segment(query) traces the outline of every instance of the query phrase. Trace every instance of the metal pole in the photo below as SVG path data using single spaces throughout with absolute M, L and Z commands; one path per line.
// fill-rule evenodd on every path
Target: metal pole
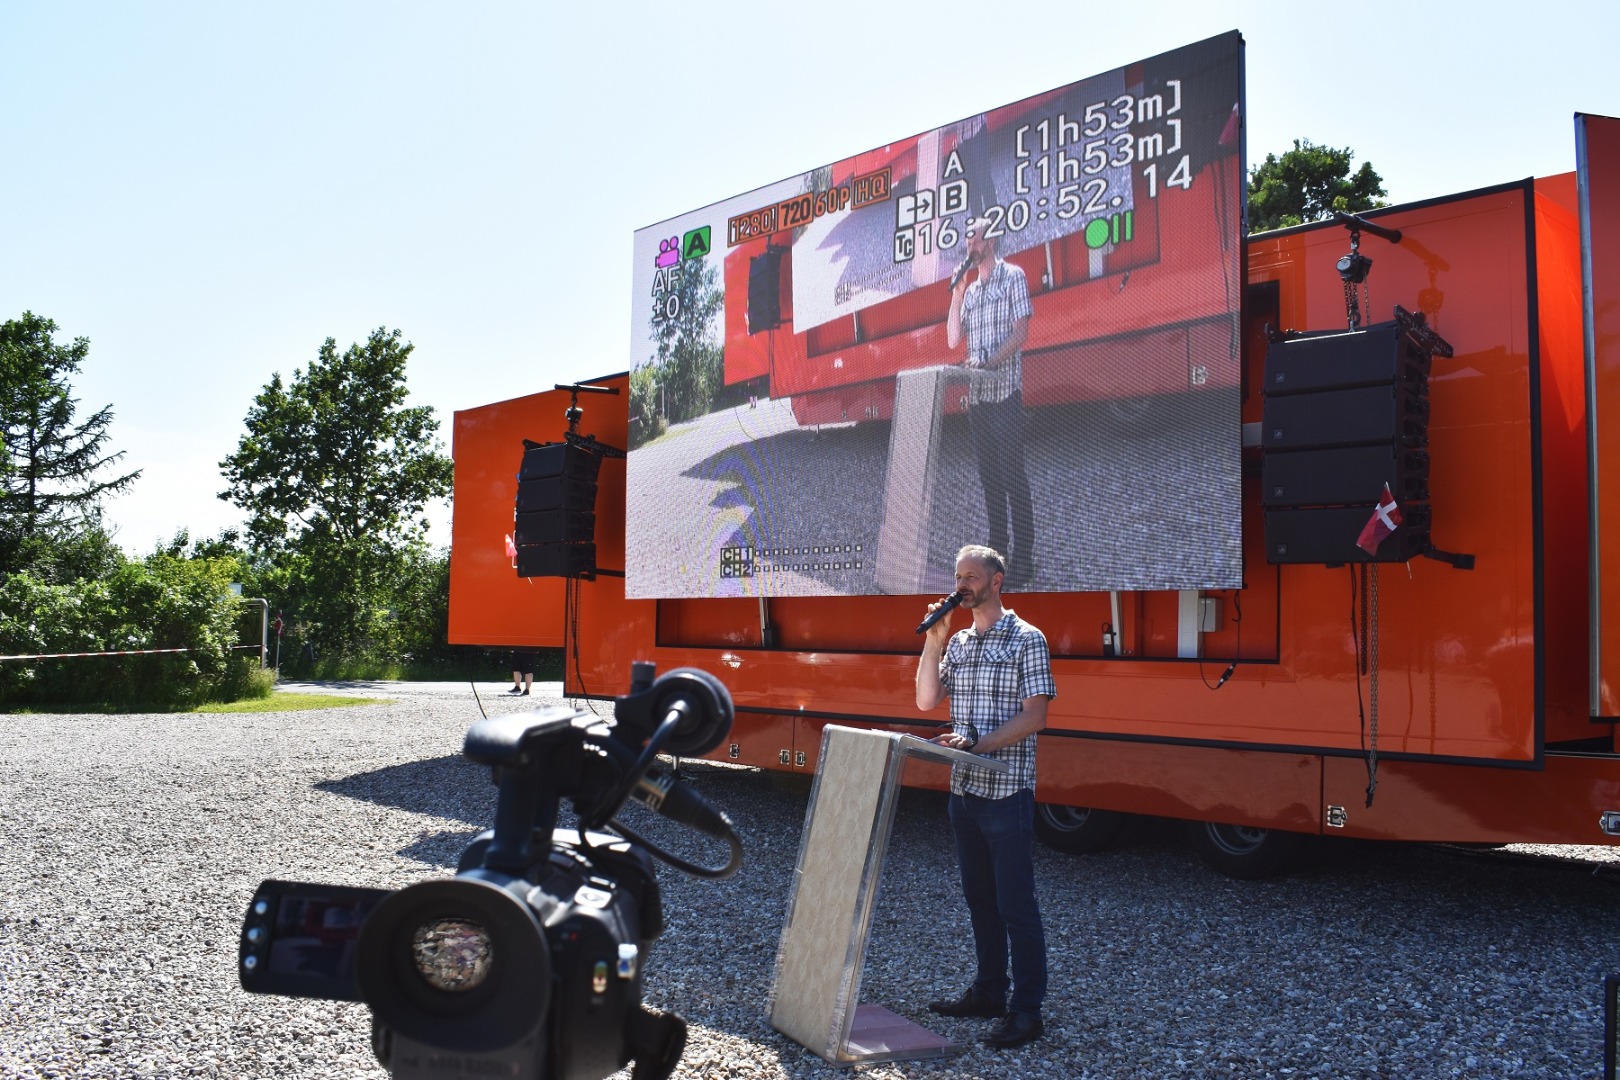
M 261 671 L 268 665 L 268 631 L 269 627 L 268 610 L 268 600 L 260 598 L 245 598 L 240 602 L 259 605 L 261 610 L 261 635 L 259 647 Z M 279 638 L 278 640 L 278 663 L 279 661 Z

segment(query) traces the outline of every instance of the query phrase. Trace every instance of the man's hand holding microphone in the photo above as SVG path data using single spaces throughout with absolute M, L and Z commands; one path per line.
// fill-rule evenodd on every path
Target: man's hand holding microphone
M 926 635 L 921 661 L 929 669 L 936 671 L 952 632 L 950 625 L 950 615 L 967 597 L 964 591 L 959 590 L 931 604 L 915 632 Z M 971 750 L 976 743 L 976 739 L 953 732 L 946 732 L 930 740 L 937 744 L 958 750 Z

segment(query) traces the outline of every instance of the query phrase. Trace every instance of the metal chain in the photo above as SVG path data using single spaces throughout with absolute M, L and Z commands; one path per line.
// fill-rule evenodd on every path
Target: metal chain
M 1364 323 L 1370 322 L 1371 314 L 1370 283 L 1364 280 L 1359 286 L 1348 281 L 1343 281 L 1347 322 L 1350 330 L 1359 330 Z

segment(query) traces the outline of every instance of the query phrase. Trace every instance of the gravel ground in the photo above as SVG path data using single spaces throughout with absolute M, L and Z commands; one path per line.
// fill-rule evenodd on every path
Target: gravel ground
M 461 737 L 478 712 L 468 695 L 403 686 L 385 689 L 392 703 L 324 711 L 233 716 L 0 716 L 0 1077 L 378 1078 L 364 1006 L 245 995 L 234 971 L 240 916 L 260 879 L 271 876 L 393 888 L 446 872 L 494 808 L 487 772 L 459 760 Z M 960 1077 L 1126 1078 L 1199 1077 L 1595 1077 L 1601 1071 L 1602 977 L 1620 970 L 1614 911 L 1620 872 L 1605 849 L 1520 849 L 1482 854 L 1440 848 L 1334 844 L 1287 880 L 1243 884 L 1205 871 L 1166 823 L 1142 823 L 1115 852 L 1081 859 L 1041 850 L 1037 866 L 1052 958 L 1047 1038 L 1014 1052 L 974 1048 L 952 1059 L 862 1068 L 872 1080 Z M 742 872 L 718 883 L 660 870 L 669 927 L 647 965 L 648 1003 L 682 1013 L 693 1027 L 679 1077 L 830 1078 L 845 1074 L 772 1030 L 764 1013 L 809 790 L 808 779 L 692 762 L 682 772 L 739 825 L 748 853 Z M 941 795 L 906 792 L 874 920 L 861 996 L 945 1034 L 972 1040 L 986 1024 L 933 1018 L 922 1003 L 959 990 L 971 963 Z M 486 707 L 511 712 L 520 702 L 496 695 Z
M 794 571 L 791 566 L 822 563 L 817 557 L 773 558 L 773 595 L 861 595 L 876 590 L 876 555 L 884 510 L 890 434 L 888 422 L 817 428 L 799 427 L 786 398 L 751 409 L 742 405 L 674 426 L 668 438 L 632 454 L 627 495 L 629 575 L 642 595 L 750 595 L 751 580 L 717 577 L 721 546 L 815 548 L 826 545 L 855 546 L 861 568 Z M 1130 403 L 1094 402 L 1029 410 L 1025 428 L 1026 462 L 1032 491 L 1066 493 L 1035 501 L 1036 573 L 1030 591 L 1173 588 L 1175 583 L 1235 579 L 1239 521 L 1206 493 L 1236 484 L 1235 389 L 1214 399 L 1204 393 L 1166 396 L 1134 404 L 1145 411 L 1133 422 L 1121 422 L 1114 412 Z M 973 478 L 968 483 L 936 483 L 928 566 L 949 568 L 964 539 L 986 538 L 986 512 L 966 416 L 952 415 L 944 420 L 937 476 Z M 948 573 L 927 590 L 950 588 Z M 1229 463 L 1224 476 L 1207 462 Z M 691 526 L 672 531 L 671 521 Z

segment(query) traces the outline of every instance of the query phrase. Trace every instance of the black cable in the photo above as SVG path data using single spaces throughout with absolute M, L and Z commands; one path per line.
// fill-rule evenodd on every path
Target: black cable
M 488 714 L 484 707 L 476 686 L 476 674 L 468 647 L 464 647 L 462 653 L 464 670 L 468 678 L 469 685 L 482 718 L 488 719 Z
M 723 878 L 731 875 L 741 866 L 743 851 L 740 839 L 734 831 L 728 830 L 721 838 L 727 842 L 729 850 L 728 860 L 723 866 L 703 866 L 690 862 L 663 849 L 625 824 L 617 817 L 610 822 L 612 827 L 633 842 L 645 848 L 650 854 L 669 865 L 692 876 L 713 879 Z
M 686 714 L 683 709 L 675 708 L 670 710 L 659 726 L 643 747 L 639 755 L 603 799 L 598 808 L 585 822 L 588 827 L 594 829 L 600 828 L 617 813 L 636 786 L 646 774 L 663 746 L 674 732 Z M 615 743 L 610 752 L 610 757 L 619 745 Z
M 1209 683 L 1204 671 L 1204 661 L 1200 657 L 1199 666 L 1199 675 L 1206 688 L 1213 692 L 1219 690 L 1230 680 L 1242 658 L 1241 641 L 1241 628 L 1242 618 L 1240 597 L 1240 589 L 1230 590 L 1234 614 L 1232 621 L 1237 631 L 1234 656 L 1215 683 Z
M 1349 565 L 1350 597 L 1350 631 L 1356 655 L 1354 670 L 1357 696 L 1360 748 L 1366 750 L 1366 712 L 1361 680 L 1365 669 L 1365 637 L 1357 634 L 1358 617 L 1357 610 L 1356 565 Z M 1366 611 L 1365 599 L 1361 605 L 1361 625 L 1365 627 Z M 1365 564 L 1362 568 L 1363 588 L 1365 587 Z
M 598 711 L 583 678 L 579 649 L 579 580 L 574 577 L 567 577 L 565 581 L 565 631 L 566 635 L 564 663 L 565 667 L 565 697 L 566 695 L 566 668 L 569 655 L 573 658 L 576 680 L 580 688 L 581 699 L 587 702 L 587 706 L 594 715 L 601 715 Z

